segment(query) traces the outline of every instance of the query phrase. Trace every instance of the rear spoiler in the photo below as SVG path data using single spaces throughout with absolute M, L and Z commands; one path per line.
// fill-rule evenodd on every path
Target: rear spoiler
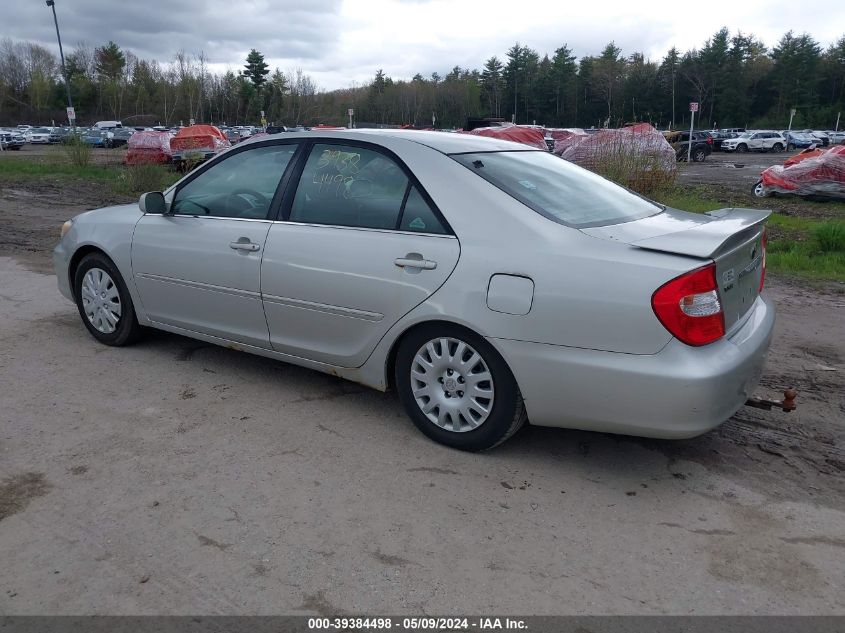
M 693 226 L 684 230 L 630 242 L 634 246 L 645 249 L 709 259 L 742 243 L 758 233 L 762 225 L 773 211 L 744 208 L 723 208 L 706 213 L 710 220 Z

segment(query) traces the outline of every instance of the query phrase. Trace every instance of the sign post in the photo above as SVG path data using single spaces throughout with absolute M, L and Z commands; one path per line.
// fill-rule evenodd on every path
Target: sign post
M 788 134 L 790 133 L 794 115 L 796 114 L 796 109 L 792 108 L 790 112 L 790 117 L 788 127 Z
M 693 136 L 694 122 L 695 112 L 697 112 L 699 107 L 699 102 L 690 102 L 689 107 L 691 114 L 690 132 L 689 136 L 688 147 L 688 151 L 687 162 L 689 163 L 691 160 L 691 151 L 693 140 Z
M 348 127 L 350 130 L 353 126 L 353 121 L 354 109 L 352 108 L 348 108 L 347 115 L 348 113 L 349 121 Z
M 74 107 L 68 107 L 66 108 L 67 116 L 68 120 L 71 127 L 75 127 L 75 119 L 76 119 Z

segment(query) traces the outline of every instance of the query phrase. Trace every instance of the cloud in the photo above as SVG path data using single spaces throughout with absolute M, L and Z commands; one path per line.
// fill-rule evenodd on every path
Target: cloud
M 192 56 L 204 52 L 213 69 L 239 68 L 251 47 L 262 51 L 270 65 L 285 70 L 300 68 L 312 75 L 322 88 L 331 89 L 369 81 L 380 67 L 394 78 L 409 78 L 416 74 L 447 73 L 454 65 L 479 69 L 492 54 L 501 57 L 516 40 L 548 55 L 565 43 L 579 56 L 596 55 L 611 39 L 628 55 L 635 51 L 657 60 L 673 45 L 684 51 L 699 46 L 722 26 L 756 35 L 771 47 L 788 29 L 810 33 L 825 46 L 841 36 L 842 24 L 831 18 L 841 13 L 838 0 L 815 0 L 812 12 L 790 0 L 769 0 L 765 3 L 738 3 L 733 0 L 710 0 L 705 10 L 668 0 L 654 0 L 645 7 L 625 0 L 606 0 L 602 4 L 533 0 L 484 0 L 307 0 L 196 0 L 177 2 L 170 0 L 55 0 L 66 52 L 82 41 L 97 46 L 111 39 L 140 57 L 167 62 L 181 49 Z M 55 33 L 49 9 L 39 0 L 18 0 L 3 8 L 3 36 L 34 41 L 56 50 Z

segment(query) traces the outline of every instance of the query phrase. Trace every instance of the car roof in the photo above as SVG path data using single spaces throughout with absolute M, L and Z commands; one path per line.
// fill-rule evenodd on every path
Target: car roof
M 376 142 L 385 137 L 416 143 L 446 154 L 505 151 L 542 151 L 542 150 L 518 143 L 474 135 L 432 131 L 381 129 L 351 129 L 327 131 L 318 130 L 302 132 L 272 134 L 269 138 L 313 138 L 318 137 L 334 139 L 351 139 L 367 142 Z M 255 141 L 265 140 L 269 137 L 263 137 Z

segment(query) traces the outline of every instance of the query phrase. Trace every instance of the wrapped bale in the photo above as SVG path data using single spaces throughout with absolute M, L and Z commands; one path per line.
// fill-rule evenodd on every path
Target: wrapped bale
M 650 125 L 645 123 L 618 129 L 604 129 L 571 142 L 561 153 L 561 157 L 641 193 L 650 193 L 674 182 L 677 171 L 675 151 L 660 132 Z
M 465 133 L 515 142 L 530 146 L 539 149 L 548 150 L 543 129 L 532 127 L 516 125 L 508 125 L 508 126 L 477 128 Z
M 157 131 L 140 131 L 134 133 L 129 139 L 127 143 L 128 150 L 123 161 L 125 165 L 152 164 L 168 163 L 171 159 L 172 154 L 170 143 L 172 136 L 171 132 Z
M 216 127 L 211 125 L 194 125 L 180 129 L 172 139 L 170 144 L 172 151 L 173 160 L 176 162 L 188 160 L 202 160 L 207 159 L 217 153 L 229 148 L 231 144 L 225 134 Z
M 826 150 L 818 149 L 809 149 L 790 158 L 782 165 L 775 165 L 762 172 L 762 185 L 764 193 L 792 194 L 802 196 L 818 196 L 834 198 L 845 198 L 845 146 L 836 146 Z
M 589 135 L 582 128 L 562 128 L 560 129 L 549 129 L 548 132 L 554 141 L 554 146 L 553 153 L 559 156 L 568 148 L 578 143 Z

